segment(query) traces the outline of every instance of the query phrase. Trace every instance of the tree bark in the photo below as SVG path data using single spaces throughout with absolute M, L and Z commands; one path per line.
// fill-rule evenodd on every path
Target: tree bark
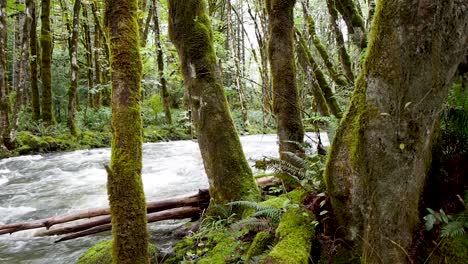
M 71 134 L 76 137 L 77 131 L 75 118 L 77 98 L 77 91 L 79 68 L 78 60 L 77 56 L 78 48 L 79 26 L 80 12 L 81 4 L 81 0 L 75 0 L 73 10 L 72 31 L 70 45 L 70 64 L 71 70 L 70 85 L 68 93 L 68 115 L 67 124 Z
M 241 200 L 255 200 L 260 197 L 250 168 L 243 153 L 241 144 L 232 119 L 229 110 L 222 86 L 221 77 L 213 45 L 211 26 L 206 10 L 206 2 L 202 0 L 193 0 L 183 1 L 169 0 L 169 34 L 178 51 L 185 83 L 189 92 L 189 99 L 192 109 L 192 115 L 198 137 L 198 141 L 205 168 L 209 181 L 209 190 L 214 203 L 223 204 L 230 201 Z
M 324 96 L 330 112 L 338 118 L 342 118 L 342 111 L 338 104 L 334 94 L 323 73 L 310 52 L 307 48 L 305 41 L 300 33 L 296 29 L 296 33 L 298 41 L 298 45 L 301 50 L 305 55 L 310 68 L 311 68 L 317 82 Z
M 9 141 L 8 127 L 10 122 L 9 119 L 10 106 L 9 102 L 7 85 L 6 58 L 6 45 L 7 23 L 6 19 L 7 15 L 6 11 L 7 1 L 5 0 L 0 0 L 0 149 L 7 149 L 5 145 L 5 141 Z
M 352 38 L 353 42 L 358 48 L 363 49 L 367 46 L 367 37 L 366 32 L 365 23 L 362 17 L 362 12 L 359 6 L 354 3 L 355 0 L 334 0 L 336 9 L 341 13 L 343 19 L 347 25 L 348 33 Z
M 330 22 L 332 29 L 333 33 L 335 36 L 336 43 L 338 47 L 338 52 L 340 57 L 340 61 L 343 67 L 343 69 L 350 83 L 354 83 L 354 74 L 353 72 L 350 58 L 345 46 L 344 38 L 338 24 L 338 13 L 335 6 L 335 0 L 327 0 L 327 5 L 328 11 L 330 15 Z
M 412 242 L 413 233 L 419 226 L 419 203 L 431 161 L 431 147 L 436 127 L 456 68 L 465 51 L 468 32 L 468 12 L 466 3 L 462 1 L 441 1 L 396 0 L 392 1 L 379 1 L 372 26 L 367 56 L 362 73 L 357 81 L 350 108 L 341 123 L 331 149 L 325 172 L 327 188 L 338 223 L 347 239 L 355 242 L 357 250 L 362 250 L 363 259 L 368 263 L 410 263 L 406 253 Z
M 293 11 L 296 0 L 288 0 L 284 1 L 274 0 L 266 0 L 266 7 L 269 19 L 269 39 L 268 46 L 270 66 L 273 82 L 273 105 L 274 111 L 277 121 L 277 130 L 279 141 L 280 158 L 287 159 L 285 152 L 290 152 L 295 153 L 300 150 L 298 144 L 303 142 L 304 132 L 300 111 L 298 91 L 296 85 L 294 54 L 294 30 Z
M 148 236 L 146 228 L 146 208 L 141 176 L 142 164 L 142 132 L 141 105 L 141 93 L 140 86 L 142 70 L 142 65 L 139 52 L 139 31 L 137 22 L 138 0 L 106 0 L 105 16 L 108 35 L 109 33 L 112 76 L 112 123 L 113 133 L 110 168 L 108 168 L 108 182 L 107 186 L 112 219 L 113 263 L 125 264 L 140 263 L 148 263 L 147 253 L 148 243 Z
M 170 106 L 170 95 L 167 86 L 167 81 L 164 72 L 164 59 L 161 40 L 160 35 L 159 16 L 158 11 L 158 0 L 153 0 L 153 14 L 156 47 L 157 51 L 157 55 L 158 73 L 161 85 L 161 96 L 163 100 L 163 104 L 166 122 L 168 124 L 172 124 L 172 120 Z
M 52 79 L 51 71 L 52 49 L 52 38 L 50 24 L 50 0 L 42 0 L 41 13 L 41 36 L 40 40 L 42 52 L 41 53 L 41 69 L 42 91 L 42 119 L 45 125 L 48 126 L 52 125 L 54 122 L 52 107 L 52 94 L 51 77 Z
M 38 48 L 37 33 L 37 17 L 36 6 L 35 1 L 32 1 L 32 6 L 31 13 L 32 19 L 31 23 L 30 40 L 30 49 L 31 57 L 30 61 L 31 81 L 31 92 L 32 114 L 33 120 L 38 121 L 41 115 L 40 107 L 40 103 L 38 81 L 38 71 L 37 67 L 39 60 Z

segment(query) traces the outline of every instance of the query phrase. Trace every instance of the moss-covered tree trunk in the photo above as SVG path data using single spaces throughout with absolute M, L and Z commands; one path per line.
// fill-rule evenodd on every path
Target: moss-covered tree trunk
M 15 148 L 15 141 L 16 133 L 19 123 L 19 116 L 21 108 L 25 102 L 25 96 L 27 71 L 27 67 L 29 59 L 29 35 L 31 24 L 31 8 L 32 0 L 26 0 L 24 4 L 24 18 L 19 20 L 24 22 L 23 23 L 20 36 L 21 34 L 19 45 L 20 49 L 19 50 L 20 55 L 19 60 L 17 64 L 16 74 L 17 76 L 15 85 L 16 99 L 14 104 L 10 122 L 8 129 L 9 137 L 8 135 L 9 142 L 4 141 L 10 149 Z
M 323 94 L 329 109 L 332 114 L 338 118 L 342 118 L 342 111 L 331 88 L 326 79 L 325 76 L 309 50 L 307 48 L 306 43 L 299 31 L 296 31 L 298 41 L 298 45 L 307 60 L 308 64 L 314 75 L 318 85 L 320 88 Z
M 440 113 L 447 95 L 450 83 L 459 61 L 464 55 L 468 33 L 468 14 L 467 5 L 461 1 L 429 1 L 407 0 L 386 1 L 380 0 L 377 4 L 367 55 L 362 73 L 357 81 L 350 108 L 341 122 L 331 149 L 325 172 L 327 187 L 340 228 L 348 240 L 354 241 L 358 250 L 362 250 L 362 256 L 364 263 L 408 263 L 407 252 L 412 243 L 413 234 L 420 224 L 419 213 L 419 203 L 431 161 L 431 148 Z
M 266 0 L 266 7 L 269 19 L 269 39 L 268 46 L 270 66 L 272 75 L 273 103 L 274 113 L 277 120 L 277 131 L 279 139 L 279 146 L 280 156 L 284 159 L 288 156 L 283 153 L 288 152 L 296 153 L 299 147 L 297 143 L 303 143 L 304 131 L 302 123 L 299 102 L 299 98 L 296 83 L 294 55 L 294 20 L 293 11 L 296 0 Z
M 81 0 L 75 0 L 73 11 L 72 31 L 70 45 L 70 62 L 71 72 L 70 81 L 70 85 L 68 93 L 68 115 L 67 124 L 71 134 L 76 137 L 77 131 L 75 118 L 77 98 L 77 90 L 79 69 L 78 58 L 78 48 L 79 26 L 80 12 L 81 4 Z
M 52 107 L 52 94 L 51 77 L 52 79 L 51 71 L 52 49 L 52 38 L 50 24 L 50 0 L 42 0 L 41 11 L 41 35 L 40 39 L 41 49 L 41 69 L 42 91 L 42 119 L 46 126 L 52 125 L 54 121 Z
M 38 56 L 37 26 L 37 18 L 36 5 L 35 1 L 32 1 L 31 15 L 32 17 L 31 23 L 30 40 L 30 51 L 31 55 L 30 62 L 31 86 L 31 100 L 32 114 L 33 120 L 38 121 L 40 118 L 40 102 L 38 82 L 38 67 L 37 67 L 39 59 Z
M 6 77 L 7 77 L 6 68 L 6 44 L 7 22 L 6 20 L 7 16 L 6 10 L 7 0 L 0 0 L 0 149 L 6 149 L 5 140 L 9 141 L 8 140 L 8 132 L 7 134 L 9 123 L 9 115 L 10 109 Z
M 327 0 L 327 5 L 328 11 L 330 15 L 330 22 L 333 34 L 334 34 L 337 46 L 341 64 L 349 82 L 354 83 L 354 74 L 352 68 L 351 61 L 348 52 L 347 52 L 344 40 L 343 35 L 338 24 L 338 13 L 335 6 L 335 0 Z
M 101 32 L 95 24 L 94 27 L 94 52 L 93 56 L 94 60 L 94 70 L 93 81 L 94 85 L 99 86 L 102 84 L 101 55 L 102 44 L 101 46 L 102 33 Z M 93 101 L 93 106 L 97 108 L 101 107 L 101 99 L 102 91 L 99 89 L 97 92 L 96 90 Z
M 308 32 L 310 36 L 315 47 L 319 53 L 328 71 L 330 77 L 337 85 L 342 86 L 347 85 L 346 77 L 345 79 L 344 76 L 340 76 L 334 66 L 331 60 L 327 50 L 316 33 L 315 22 L 312 16 L 309 15 L 307 11 L 307 7 L 304 2 L 302 2 L 303 6 L 304 19 L 307 21 Z
M 112 82 L 112 121 L 113 133 L 111 163 L 108 169 L 108 183 L 107 187 L 111 213 L 112 223 L 113 251 L 113 263 L 125 264 L 148 263 L 147 251 L 148 245 L 148 236 L 146 226 L 146 208 L 141 176 L 142 164 L 142 140 L 141 95 L 140 87 L 142 66 L 139 51 L 139 34 L 137 20 L 137 14 L 138 0 L 107 0 L 105 9 L 106 27 L 110 41 Z
M 253 200 L 258 199 L 259 193 L 250 168 L 245 158 L 239 138 L 232 120 L 222 86 L 222 82 L 213 45 L 213 37 L 210 23 L 207 13 L 205 0 L 189 0 L 185 1 L 169 0 L 169 28 L 170 38 L 177 48 L 186 85 L 189 92 L 189 99 L 192 109 L 192 116 L 196 129 L 201 153 L 208 178 L 210 194 L 215 203 L 223 204 L 229 201 L 240 200 Z
M 165 116 L 166 124 L 172 124 L 172 120 L 170 106 L 170 95 L 167 87 L 167 83 L 166 78 L 164 72 L 164 59 L 160 34 L 159 18 L 158 9 L 158 0 L 153 0 L 153 16 L 155 36 L 156 47 L 157 51 L 157 55 L 158 73 L 161 85 L 161 96 L 163 100 L 163 104 Z
M 307 78 L 308 81 L 311 87 L 311 91 L 315 101 L 317 110 L 320 115 L 325 116 L 329 116 L 330 112 L 327 105 L 326 100 L 318 83 L 313 72 L 313 69 L 311 69 L 309 61 L 307 52 L 302 44 L 303 43 L 298 42 L 296 51 L 297 51 L 298 62 Z
M 93 51 L 94 47 L 92 47 L 90 26 L 89 25 L 88 10 L 86 6 L 82 6 L 82 13 L 84 18 L 83 29 L 84 35 L 84 39 L 83 43 L 86 50 L 87 77 L 88 91 L 88 105 L 94 108 L 97 108 L 96 104 L 96 99 L 97 95 L 96 91 L 91 92 L 94 86 L 93 65 Z
M 365 23 L 362 17 L 362 13 L 359 5 L 356 5 L 355 0 L 334 0 L 336 8 L 340 13 L 347 26 L 348 32 L 351 35 L 353 42 L 358 48 L 363 49 L 367 46 L 367 38 L 365 26 Z

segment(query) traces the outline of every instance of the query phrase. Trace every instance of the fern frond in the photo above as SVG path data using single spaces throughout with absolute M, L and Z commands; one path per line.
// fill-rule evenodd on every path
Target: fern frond
M 262 210 L 261 210 L 254 213 L 253 216 L 254 217 L 259 218 L 264 217 L 269 219 L 273 222 L 278 223 L 281 217 L 282 211 L 282 210 L 274 208 L 270 208 Z
M 465 235 L 464 222 L 460 221 L 453 221 L 443 226 L 441 233 L 441 236 L 444 237 L 455 237 Z
M 229 203 L 226 205 L 233 206 L 237 206 L 243 208 L 248 208 L 252 209 L 256 211 L 260 211 L 270 209 L 276 209 L 270 206 L 263 205 L 257 202 L 249 201 L 234 201 Z
M 303 168 L 299 168 L 290 163 L 286 161 L 274 158 L 272 158 L 267 161 L 267 169 L 269 169 L 273 171 L 274 175 L 285 174 L 301 179 L 305 178 L 305 169 Z

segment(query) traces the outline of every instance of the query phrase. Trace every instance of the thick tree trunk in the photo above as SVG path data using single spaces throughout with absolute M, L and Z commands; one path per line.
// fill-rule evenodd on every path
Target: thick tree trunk
M 68 93 L 68 115 L 67 124 L 71 134 L 76 137 L 77 131 L 75 117 L 77 98 L 77 91 L 79 68 L 78 60 L 77 56 L 78 48 L 79 26 L 80 12 L 81 4 L 81 0 L 75 0 L 73 11 L 72 31 L 70 45 L 70 64 L 71 70 L 70 85 Z
M 167 83 L 166 78 L 164 72 L 164 60 L 161 40 L 160 35 L 159 17 L 158 12 L 158 0 L 153 0 L 153 8 L 155 39 L 157 51 L 157 55 L 158 73 L 161 85 L 161 96 L 163 100 L 163 104 L 166 122 L 168 124 L 172 124 L 172 120 L 170 106 L 170 95 L 167 87 Z
M 142 130 L 141 107 L 141 92 L 140 88 L 142 65 L 139 52 L 139 35 L 137 19 L 138 0 L 107 0 L 105 12 L 106 26 L 110 41 L 112 80 L 112 122 L 113 134 L 110 169 L 108 167 L 108 193 L 112 219 L 113 263 L 123 263 L 127 264 L 138 263 L 148 263 L 147 253 L 148 243 L 148 236 L 146 228 L 146 208 L 141 176 L 142 162 Z
M 279 139 L 279 149 L 281 158 L 286 159 L 287 155 L 283 152 L 289 152 L 296 153 L 299 149 L 298 143 L 303 143 L 304 131 L 301 118 L 298 93 L 296 85 L 294 54 L 294 30 L 293 11 L 296 0 L 279 1 L 281 0 L 266 0 L 266 7 L 269 19 L 269 40 L 268 45 L 270 66 L 272 74 L 273 83 L 273 105 L 274 111 L 277 121 L 277 131 Z
M 30 40 L 30 47 L 31 57 L 30 61 L 31 81 L 31 96 L 32 114 L 33 120 L 38 121 L 40 118 L 40 103 L 38 81 L 38 70 L 37 66 L 39 61 L 38 52 L 37 29 L 37 17 L 36 6 L 35 1 L 32 1 L 32 6 L 31 13 L 32 19 L 31 23 Z
M 7 0 L 0 0 L 0 149 L 6 149 L 5 142 L 9 140 L 8 128 L 9 124 L 9 115 L 10 109 L 6 77 L 7 77 L 6 68 L 6 44 L 7 22 L 6 20 L 7 16 L 6 10 Z
M 462 1 L 441 1 L 398 0 L 394 1 L 379 1 L 372 27 L 371 37 L 362 74 L 356 84 L 350 107 L 337 132 L 326 167 L 327 187 L 338 222 L 347 239 L 353 241 L 367 263 L 408 263 L 407 252 L 412 242 L 413 233 L 419 226 L 419 203 L 431 161 L 431 145 L 451 80 L 460 59 L 464 55 L 468 33 L 468 6 Z
M 170 0 L 169 5 L 169 31 L 171 39 L 177 48 L 186 85 L 188 87 L 193 120 L 195 124 L 200 148 L 210 187 L 210 195 L 215 203 L 223 204 L 230 201 L 241 200 L 255 200 L 259 198 L 259 194 L 249 166 L 243 153 L 241 144 L 228 108 L 226 98 L 223 91 L 221 78 L 213 45 L 211 26 L 206 10 L 206 2 L 202 0 L 194 0 L 182 1 Z
M 52 107 L 52 100 L 51 71 L 52 49 L 52 38 L 50 24 L 50 0 L 43 0 L 41 8 L 41 36 L 40 40 L 42 52 L 41 53 L 41 69 L 42 91 L 42 119 L 46 126 L 51 126 L 54 122 Z
M 348 33 L 352 38 L 353 42 L 358 48 L 363 49 L 367 46 L 367 38 L 365 26 L 365 23 L 362 17 L 362 12 L 359 6 L 354 3 L 355 0 L 334 0 L 336 9 L 341 13 L 343 19 L 347 25 Z

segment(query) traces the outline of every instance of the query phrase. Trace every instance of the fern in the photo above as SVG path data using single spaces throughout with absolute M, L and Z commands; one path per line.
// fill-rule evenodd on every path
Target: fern
M 254 210 L 257 211 L 270 210 L 268 209 L 279 210 L 275 208 L 270 206 L 263 205 L 257 202 L 247 201 L 235 201 L 227 204 L 227 205 L 232 206 L 237 206 L 243 208 L 249 208 Z
M 262 210 L 261 210 L 254 213 L 253 216 L 254 217 L 258 218 L 263 217 L 265 217 L 272 220 L 274 222 L 279 222 L 280 218 L 281 218 L 282 210 L 281 210 L 274 208 L 270 208 Z
M 465 223 L 461 221 L 452 221 L 442 227 L 441 236 L 444 237 L 454 237 L 461 236 L 465 235 Z
M 272 230 L 272 226 L 270 222 L 267 218 L 257 218 L 251 217 L 249 218 L 243 219 L 231 225 L 232 228 L 237 230 L 246 229 L 257 232 L 261 231 Z

